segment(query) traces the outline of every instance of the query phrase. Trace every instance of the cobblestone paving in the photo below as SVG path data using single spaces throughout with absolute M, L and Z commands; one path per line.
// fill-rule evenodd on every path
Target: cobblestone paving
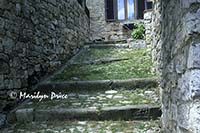
M 159 125 L 160 121 L 158 120 L 156 121 L 147 121 L 149 122 L 141 121 L 93 121 L 76 121 L 72 122 L 70 121 L 66 122 L 62 122 L 56 123 L 57 122 L 51 123 L 33 123 L 35 122 L 28 124 L 20 124 L 16 125 L 11 128 L 7 129 L 3 129 L 5 130 L 1 132 L 4 133 L 159 133 L 160 129 Z
M 49 100 L 51 99 L 41 101 L 37 100 L 32 101 L 28 103 L 27 107 L 34 107 L 38 109 L 43 109 L 70 108 L 99 108 L 113 106 L 117 106 L 146 104 L 155 105 L 159 105 L 159 95 L 158 88 L 137 88 L 139 89 L 131 90 L 123 89 L 115 90 L 111 90 L 96 92 L 92 92 L 88 93 L 86 92 L 72 93 L 68 93 L 68 98 L 66 99 L 60 100 L 62 99 L 56 100 Z

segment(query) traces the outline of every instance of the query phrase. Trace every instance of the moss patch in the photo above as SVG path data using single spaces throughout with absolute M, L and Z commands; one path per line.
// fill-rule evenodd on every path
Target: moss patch
M 114 49 L 108 48 L 110 49 L 85 49 L 85 53 L 84 51 L 81 55 L 79 55 L 75 61 L 76 62 L 80 63 L 86 61 L 90 61 L 99 59 L 112 58 L 129 58 L 129 60 L 126 60 L 122 61 L 103 64 L 95 65 L 72 65 L 68 67 L 62 72 L 54 77 L 52 80 L 53 81 L 75 80 L 95 80 L 116 79 L 122 79 L 137 78 L 150 77 L 155 76 L 150 72 L 152 64 L 151 59 L 148 55 L 146 51 L 146 49 Z

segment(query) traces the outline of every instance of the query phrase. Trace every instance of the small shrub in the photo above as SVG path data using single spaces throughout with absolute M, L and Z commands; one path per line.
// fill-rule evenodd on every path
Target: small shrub
M 145 28 L 144 23 L 136 23 L 135 26 L 134 30 L 133 28 L 132 37 L 135 39 L 144 39 L 145 33 Z

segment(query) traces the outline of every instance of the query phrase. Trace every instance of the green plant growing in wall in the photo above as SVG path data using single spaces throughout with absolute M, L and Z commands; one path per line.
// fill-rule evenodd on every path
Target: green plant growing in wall
M 132 32 L 132 34 L 131 34 L 134 39 L 144 39 L 145 35 L 145 28 L 144 23 L 140 22 L 139 23 L 135 23 L 135 27 Z

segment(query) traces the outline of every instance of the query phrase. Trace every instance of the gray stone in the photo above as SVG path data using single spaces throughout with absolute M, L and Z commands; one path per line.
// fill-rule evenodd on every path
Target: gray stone
M 200 102 L 198 101 L 199 102 L 195 102 L 191 108 L 190 111 L 189 116 L 190 114 L 190 118 L 189 122 L 191 126 L 193 129 L 191 129 L 191 132 L 195 132 L 196 133 L 200 132 L 200 125 L 199 127 L 200 123 L 200 119 L 199 121 L 200 115 Z
M 187 66 L 189 69 L 196 68 L 200 68 L 200 51 L 199 53 L 200 49 L 200 43 L 196 44 L 194 44 L 190 46 L 189 53 L 188 62 Z
M 16 111 L 16 117 L 18 122 L 32 122 L 34 118 L 34 110 L 31 108 L 27 109 L 20 109 Z
M 16 89 L 20 89 L 22 87 L 21 80 L 19 79 L 14 79 L 13 82 L 13 87 Z
M 6 115 L 2 114 L 0 114 L 0 128 L 2 128 L 6 123 Z
M 1 63 L 0 68 L 0 74 L 8 74 L 9 72 L 9 64 L 5 61 L 0 59 L 0 65 Z
M 21 5 L 20 4 L 16 4 L 16 10 L 17 14 L 20 14 L 21 12 Z
M 1 0 L 0 3 L 0 8 L 3 9 L 9 9 L 10 5 L 10 3 L 6 0 Z
M 3 75 L 0 75 L 0 89 L 4 89 L 4 79 Z
M 199 17 L 199 0 L 191 0 L 173 1 L 164 0 L 159 4 L 162 8 L 161 17 L 161 27 L 156 26 L 157 22 L 155 20 L 158 18 L 153 18 L 153 41 L 156 45 L 152 48 L 157 50 L 159 40 L 161 43 L 161 60 L 159 68 L 161 73 L 161 80 L 160 80 L 162 87 L 162 107 L 163 115 L 162 120 L 163 128 L 164 132 L 181 133 L 185 133 L 192 132 L 197 133 L 200 131 L 199 126 L 199 109 L 200 87 L 200 51 L 200 46 L 198 37 L 200 20 Z M 156 11 L 154 11 L 153 16 L 156 15 Z M 154 7 L 158 7 L 157 3 Z M 155 0 L 159 2 L 161 0 Z
M 14 47 L 14 41 L 11 39 L 7 37 L 6 37 L 2 40 L 2 44 L 4 48 L 5 52 L 5 53 L 10 54 L 12 51 Z

